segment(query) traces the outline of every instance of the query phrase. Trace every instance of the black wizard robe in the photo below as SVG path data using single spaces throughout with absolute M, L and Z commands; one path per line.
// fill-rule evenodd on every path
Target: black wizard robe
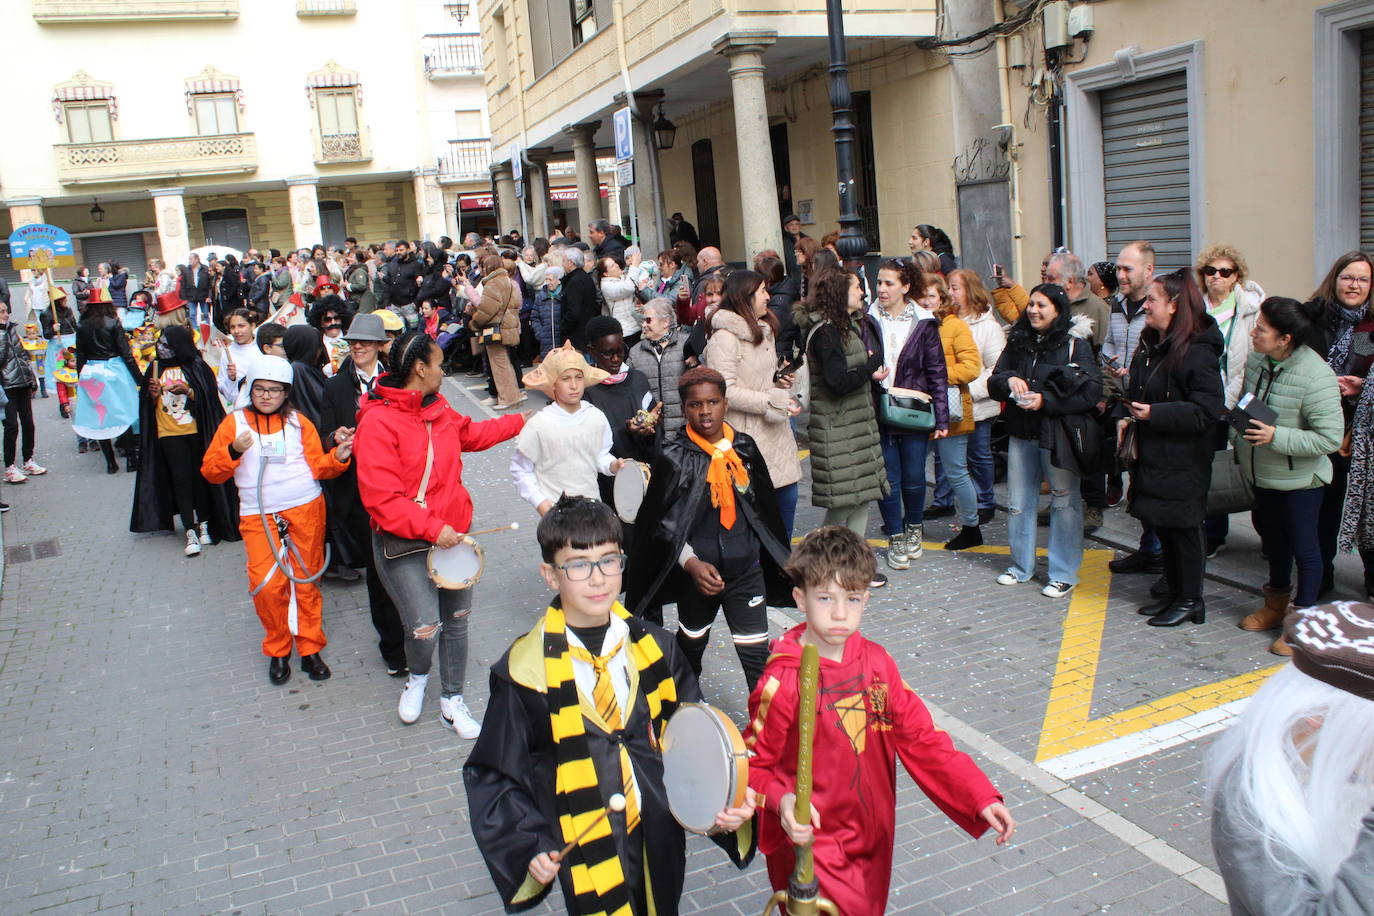
M 481 734 L 463 769 L 472 830 L 507 912 L 514 913 L 536 907 L 551 889 L 534 881 L 527 868 L 538 853 L 560 851 L 564 845 L 558 819 L 555 786 L 558 748 L 552 736 L 545 667 L 544 624 L 543 617 L 529 633 L 519 638 L 491 669 L 490 694 Z M 625 729 L 610 734 L 584 716 L 585 732 L 603 801 L 622 791 L 619 749 L 622 742 L 628 751 L 639 787 L 641 824 L 629 842 L 623 813 L 609 815 L 626 883 L 637 916 L 649 916 L 645 895 L 652 893 L 655 916 L 676 916 L 684 882 L 685 834 L 670 812 L 657 737 L 679 703 L 702 701 L 698 682 L 670 633 L 634 617 L 625 617 L 631 643 L 649 633 L 662 652 L 676 688 L 677 703 L 665 703 L 658 719 L 652 719 L 642 689 L 637 689 Z M 747 867 L 756 850 L 756 818 L 735 832 L 711 837 L 739 868 Z M 569 869 L 581 850 L 575 849 L 557 873 L 568 913 L 577 916 Z

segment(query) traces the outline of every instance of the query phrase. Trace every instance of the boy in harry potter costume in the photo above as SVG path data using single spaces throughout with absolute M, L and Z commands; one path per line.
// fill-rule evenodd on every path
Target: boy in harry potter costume
M 694 675 L 666 631 L 629 615 L 617 599 L 625 566 L 620 521 L 603 502 L 565 495 L 543 516 L 538 528 L 543 578 L 559 594 L 529 633 L 518 639 L 492 668 L 490 696 L 481 734 L 463 770 L 473 833 L 508 913 L 539 905 L 557 878 L 569 913 L 580 916 L 676 916 L 685 870 L 685 837 L 669 809 L 658 738 L 679 704 L 702 699 Z M 754 853 L 753 804 L 748 799 L 744 806 L 719 812 L 715 840 L 741 868 Z M 623 812 L 609 806 L 616 793 L 625 797 Z M 574 844 L 565 859 L 559 854 L 568 843 Z
M 677 643 L 698 676 L 716 613 L 723 610 L 751 692 L 769 659 L 767 606 L 793 606 L 791 583 L 783 572 L 789 552 L 773 486 L 764 461 L 752 438 L 723 422 L 728 407 L 723 376 L 703 366 L 684 373 L 678 385 L 686 426 L 653 463 L 650 483 L 635 525 L 634 563 L 627 576 L 627 606 L 641 616 L 645 609 L 676 601 L 678 617 Z

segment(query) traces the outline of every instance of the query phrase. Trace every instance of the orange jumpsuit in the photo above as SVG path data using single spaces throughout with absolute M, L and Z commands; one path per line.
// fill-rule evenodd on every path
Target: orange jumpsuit
M 274 516 L 288 521 L 288 538 L 300 554 L 306 570 L 288 553 L 288 560 L 295 576 L 305 578 L 323 567 L 326 526 L 326 505 L 316 480 L 338 477 L 349 467 L 348 461 L 339 461 L 335 451 L 324 452 L 317 431 L 311 422 L 296 411 L 285 426 L 279 413 L 264 415 L 250 408 L 229 413 L 218 428 L 203 458 L 201 473 L 210 483 L 222 483 L 234 477 L 240 489 L 240 528 L 247 555 L 246 568 L 251 589 L 267 583 L 252 599 L 265 632 L 261 650 L 266 657 L 289 657 L 293 644 L 301 657 L 317 653 L 327 644 L 322 625 L 322 597 L 317 583 L 293 583 L 280 571 L 273 556 L 281 549 Z M 260 451 L 273 441 L 283 454 L 283 462 L 267 464 L 262 498 L 272 534 L 265 532 L 258 510 L 256 489 Z M 242 455 L 235 455 L 229 446 L 244 428 L 256 433 L 255 445 Z

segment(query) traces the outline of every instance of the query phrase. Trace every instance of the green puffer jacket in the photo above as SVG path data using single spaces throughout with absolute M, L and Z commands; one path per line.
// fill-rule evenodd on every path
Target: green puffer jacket
M 1334 372 L 1316 351 L 1304 345 L 1272 370 L 1266 356 L 1253 352 L 1247 360 L 1242 394 L 1251 393 L 1265 401 L 1278 415 L 1274 438 L 1269 446 L 1253 446 L 1237 433 L 1231 432 L 1243 475 L 1252 485 L 1280 491 L 1310 489 L 1329 483 L 1332 478 L 1332 465 L 1328 456 L 1339 449 L 1345 427 L 1339 392 Z
M 812 504 L 826 509 L 853 506 L 883 497 L 888 491 L 873 400 L 871 376 L 882 364 L 882 342 L 867 316 L 854 316 L 847 339 L 841 342 L 838 330 L 828 323 L 814 331 L 808 349 L 811 403 L 808 430 L 811 452 Z

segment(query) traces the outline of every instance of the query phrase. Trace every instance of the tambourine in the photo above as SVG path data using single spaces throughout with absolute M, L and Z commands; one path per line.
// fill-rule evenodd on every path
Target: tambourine
M 746 798 L 749 771 L 748 752 L 740 732 L 723 712 L 705 703 L 682 703 L 668 722 L 661 741 L 665 784 L 671 813 L 682 827 L 692 832 L 705 835 L 717 832 L 716 815 L 726 809 L 741 806 Z
M 644 499 L 651 476 L 649 466 L 635 460 L 627 460 L 615 475 L 613 485 L 613 498 L 616 511 L 622 521 L 631 524 L 635 521 Z
M 475 540 L 468 536 L 463 536 L 461 540 L 452 547 L 444 548 L 433 546 L 429 548 L 427 556 L 428 571 L 432 582 L 439 588 L 453 590 L 464 590 L 472 588 L 481 578 L 484 567 L 484 552 Z

